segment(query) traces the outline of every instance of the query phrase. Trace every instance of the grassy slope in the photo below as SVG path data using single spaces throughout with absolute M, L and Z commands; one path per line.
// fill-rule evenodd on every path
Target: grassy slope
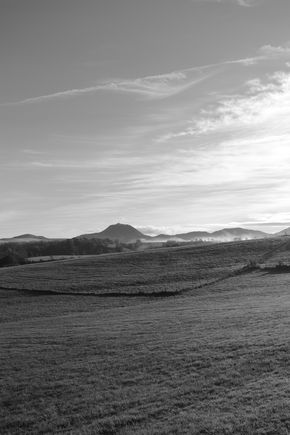
M 134 253 L 104 255 L 73 260 L 0 269 L 0 287 L 71 293 L 89 293 L 98 294 L 119 293 L 123 294 L 176 292 L 194 287 L 227 276 L 233 271 L 241 268 L 251 259 L 260 259 L 266 254 L 280 248 L 286 242 L 278 238 L 270 240 L 263 240 L 192 247 L 170 248 Z
M 102 298 L 70 296 L 37 296 L 0 291 L 3 313 L 0 335 L 2 351 L 0 357 L 1 379 L 0 434 L 15 434 L 68 433 L 74 435 L 97 434 L 232 434 L 288 434 L 290 430 L 290 365 L 289 323 L 290 297 L 289 290 L 290 274 L 273 275 L 259 272 L 232 278 L 208 287 L 170 298 Z
M 100 434 L 245 434 L 288 434 L 290 430 L 289 408 L 290 404 L 290 347 L 289 342 L 290 274 L 254 273 L 230 278 L 218 283 L 169 298 L 139 297 L 110 298 L 74 295 L 47 295 L 43 293 L 20 293 L 10 290 L 0 290 L 1 314 L 0 340 L 1 344 L 0 365 L 0 433 L 5 435 L 69 433 L 73 435 Z M 148 253 L 108 256 L 41 265 L 2 269 L 0 275 L 1 286 L 43 289 L 50 288 L 79 291 L 78 282 L 82 283 L 80 291 L 121 290 L 128 289 L 137 293 L 145 287 L 147 293 L 155 289 L 157 284 L 163 288 L 192 287 L 201 279 L 215 279 L 255 258 L 270 264 L 281 258 L 289 261 L 289 240 L 272 241 L 266 240 L 204 247 L 163 250 Z M 37 276 L 37 282 L 33 286 L 33 276 Z

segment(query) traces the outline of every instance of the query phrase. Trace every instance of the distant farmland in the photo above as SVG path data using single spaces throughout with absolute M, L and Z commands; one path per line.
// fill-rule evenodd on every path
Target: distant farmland
M 56 292 L 65 293 L 86 293 L 99 295 L 110 294 L 145 294 L 174 293 L 193 288 L 226 277 L 245 266 L 250 261 L 262 261 L 270 259 L 277 251 L 283 258 L 284 252 L 288 252 L 290 241 L 282 239 L 266 239 L 202 246 L 191 246 L 175 248 L 168 248 L 121 254 L 107 254 L 57 262 L 19 266 L 13 268 L 0 269 L 0 287 L 5 288 Z

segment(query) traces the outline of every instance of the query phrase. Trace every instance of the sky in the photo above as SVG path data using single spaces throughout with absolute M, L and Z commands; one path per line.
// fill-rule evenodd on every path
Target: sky
M 53 237 L 71 237 L 84 233 L 100 231 L 109 225 L 118 222 L 130 224 L 148 234 L 173 233 L 195 230 L 213 231 L 225 227 L 242 227 L 274 232 L 290 226 L 290 49 L 290 0 L 7 0 L 0 0 L 0 237 L 9 237 L 24 233 L 30 233 Z

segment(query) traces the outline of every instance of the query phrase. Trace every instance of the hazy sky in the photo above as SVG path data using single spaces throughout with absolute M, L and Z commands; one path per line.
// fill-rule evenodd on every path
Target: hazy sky
M 243 226 L 275 232 L 290 225 L 290 0 L 0 0 L 0 52 L 1 56 L 0 89 L 0 237 L 30 232 L 50 236 L 70 236 L 101 230 L 112 223 L 120 222 L 132 224 L 147 233 L 176 232 L 198 229 L 213 230 L 227 226 Z

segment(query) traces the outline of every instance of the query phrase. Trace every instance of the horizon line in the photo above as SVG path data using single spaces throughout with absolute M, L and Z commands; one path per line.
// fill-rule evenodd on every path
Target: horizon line
M 223 230 L 229 230 L 240 229 L 250 231 L 255 231 L 263 233 L 269 235 L 274 235 L 288 229 L 290 227 L 285 227 L 285 228 L 276 232 L 272 232 L 264 231 L 260 229 L 255 229 L 248 227 L 250 224 L 244 224 L 247 228 L 240 226 L 225 226 L 221 225 L 216 229 L 212 231 L 207 230 L 203 229 L 198 229 L 186 230 L 182 232 L 178 232 L 170 234 L 164 232 L 160 229 L 161 233 L 157 233 L 158 226 L 156 229 L 156 234 L 149 231 L 150 225 L 147 230 L 142 226 L 134 226 L 130 224 L 123 223 L 111 224 L 102 230 L 98 231 L 87 231 L 77 235 L 69 237 L 63 237 L 38 235 L 31 233 L 22 233 L 17 235 L 11 236 L 5 236 L 0 238 L 0 241 L 7 240 L 24 237 L 25 236 L 29 237 L 30 236 L 37 238 L 54 239 L 62 239 L 64 240 L 76 238 L 85 235 L 97 234 L 101 233 L 105 231 L 112 226 L 116 226 L 118 225 L 131 227 L 141 233 L 142 235 L 154 238 L 163 235 L 172 237 L 196 232 L 197 233 L 202 232 L 207 233 L 210 235 Z M 283 223 L 279 222 L 274 222 L 270 223 L 264 222 L 263 223 L 251 224 L 255 227 L 258 226 L 273 226 L 282 227 L 288 225 L 290 226 L 290 222 Z

